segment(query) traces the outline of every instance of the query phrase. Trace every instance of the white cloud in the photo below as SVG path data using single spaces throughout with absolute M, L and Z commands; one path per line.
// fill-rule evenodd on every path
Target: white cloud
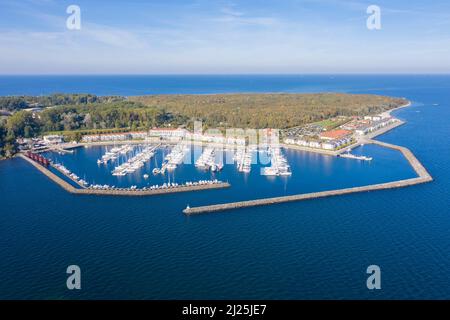
M 250 14 L 232 5 L 194 14 L 152 26 L 120 28 L 116 25 L 94 23 L 83 18 L 81 31 L 72 31 L 65 29 L 65 16 L 54 16 L 38 11 L 29 10 L 26 14 L 40 20 L 47 31 L 32 31 L 24 29 L 0 30 L 0 42 L 2 46 L 0 53 L 0 73 L 240 73 L 253 72 L 257 73 L 280 72 L 296 73 L 307 72 L 362 72 L 413 69 L 419 60 L 422 68 L 436 69 L 440 66 L 450 66 L 450 54 L 443 43 L 449 39 L 439 36 L 430 37 L 426 40 L 407 37 L 399 39 L 387 33 L 365 33 L 365 24 L 362 18 L 361 28 L 355 30 L 354 24 L 328 25 L 326 21 L 290 20 L 279 16 L 264 14 Z
M 244 15 L 244 13 L 233 9 L 229 7 L 225 7 L 221 9 L 221 12 L 226 15 L 232 16 L 239 17 Z

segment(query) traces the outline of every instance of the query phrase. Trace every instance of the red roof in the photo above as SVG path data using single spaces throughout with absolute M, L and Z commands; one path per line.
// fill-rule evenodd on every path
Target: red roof
M 351 134 L 353 132 L 346 130 L 339 129 L 337 130 L 333 130 L 321 133 L 320 135 L 322 138 L 337 139 L 345 137 Z

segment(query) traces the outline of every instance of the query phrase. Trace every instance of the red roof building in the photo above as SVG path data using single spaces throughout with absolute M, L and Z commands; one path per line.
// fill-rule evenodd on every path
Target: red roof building
M 320 136 L 321 139 L 328 140 L 336 140 L 348 137 L 349 136 L 353 133 L 352 132 L 348 130 L 336 129 L 338 130 L 333 130 L 321 133 Z

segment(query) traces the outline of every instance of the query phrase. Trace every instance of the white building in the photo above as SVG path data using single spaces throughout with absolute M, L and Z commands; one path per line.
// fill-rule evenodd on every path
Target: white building
M 317 141 L 310 141 L 309 143 L 309 147 L 314 148 L 321 148 L 321 143 Z
M 377 115 L 373 116 L 365 116 L 364 118 L 365 120 L 378 121 L 382 120 L 382 116 L 380 115 Z
M 45 143 L 50 144 L 55 144 L 62 143 L 63 141 L 63 136 L 57 135 L 47 135 L 42 137 Z
M 334 150 L 343 145 L 347 144 L 352 141 L 352 137 L 350 136 L 346 136 L 346 137 L 338 139 L 322 141 L 318 141 L 314 140 L 310 141 L 303 139 L 299 139 L 295 140 L 294 138 L 287 138 L 283 141 L 287 144 L 294 144 L 305 147 L 313 148 L 317 148 L 327 150 Z
M 296 144 L 300 146 L 310 147 L 309 146 L 309 141 L 303 139 L 299 139 L 295 141 L 295 145 Z
M 112 133 L 104 134 L 86 135 L 82 137 L 82 142 L 93 142 L 114 141 L 124 141 L 134 139 L 139 139 L 142 137 L 146 137 L 148 133 L 144 132 L 134 132 L 132 133 Z
M 149 131 L 149 136 L 154 137 L 158 137 L 163 139 L 176 140 L 180 140 L 187 137 L 188 131 L 185 129 L 179 128 L 175 129 L 169 128 L 154 128 Z
M 358 135 L 362 135 L 360 136 L 367 134 L 369 132 L 369 128 L 365 126 L 363 127 L 359 127 L 359 128 L 355 130 L 355 133 Z
M 148 133 L 145 131 L 141 131 L 143 132 L 130 132 L 129 135 L 130 135 L 132 139 L 146 139 L 148 137 Z
M 394 123 L 399 120 L 392 117 L 388 117 L 381 119 L 382 120 L 372 122 L 371 124 L 358 127 L 355 131 L 356 134 L 361 135 L 365 135 L 369 133 L 380 129 Z
M 337 148 L 337 145 L 333 142 L 327 141 L 329 142 L 326 142 L 322 143 L 322 149 L 329 150 L 333 150 Z
M 287 138 L 283 141 L 287 144 L 296 144 L 296 140 L 293 138 Z

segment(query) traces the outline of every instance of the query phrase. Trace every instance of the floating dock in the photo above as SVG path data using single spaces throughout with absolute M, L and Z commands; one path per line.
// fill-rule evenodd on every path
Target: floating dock
M 350 153 L 344 153 L 339 155 L 338 156 L 338 157 L 345 158 L 353 159 L 357 160 L 366 161 L 371 161 L 372 159 L 372 157 L 362 156 L 355 155 Z
M 132 190 L 104 189 L 98 189 L 76 188 L 66 181 L 52 172 L 42 165 L 22 154 L 18 154 L 17 156 L 23 159 L 32 165 L 54 182 L 68 192 L 74 194 L 97 195 L 131 196 L 147 196 L 158 195 L 182 192 L 187 192 L 205 190 L 225 188 L 230 187 L 230 184 L 226 182 L 221 182 L 209 184 L 195 185 L 182 185 L 175 187 L 156 189 L 148 189 L 144 190 L 140 189 Z
M 418 177 L 414 178 L 384 183 L 365 186 L 310 193 L 262 199 L 244 201 L 195 207 L 188 207 L 182 211 L 187 215 L 192 215 L 205 213 L 209 213 L 227 210 L 265 205 L 269 205 L 282 203 L 341 195 L 379 190 L 405 187 L 432 181 L 433 179 L 420 162 L 408 148 L 374 140 L 368 140 L 364 142 L 379 145 L 388 148 L 400 151 L 405 157 L 418 175 Z

